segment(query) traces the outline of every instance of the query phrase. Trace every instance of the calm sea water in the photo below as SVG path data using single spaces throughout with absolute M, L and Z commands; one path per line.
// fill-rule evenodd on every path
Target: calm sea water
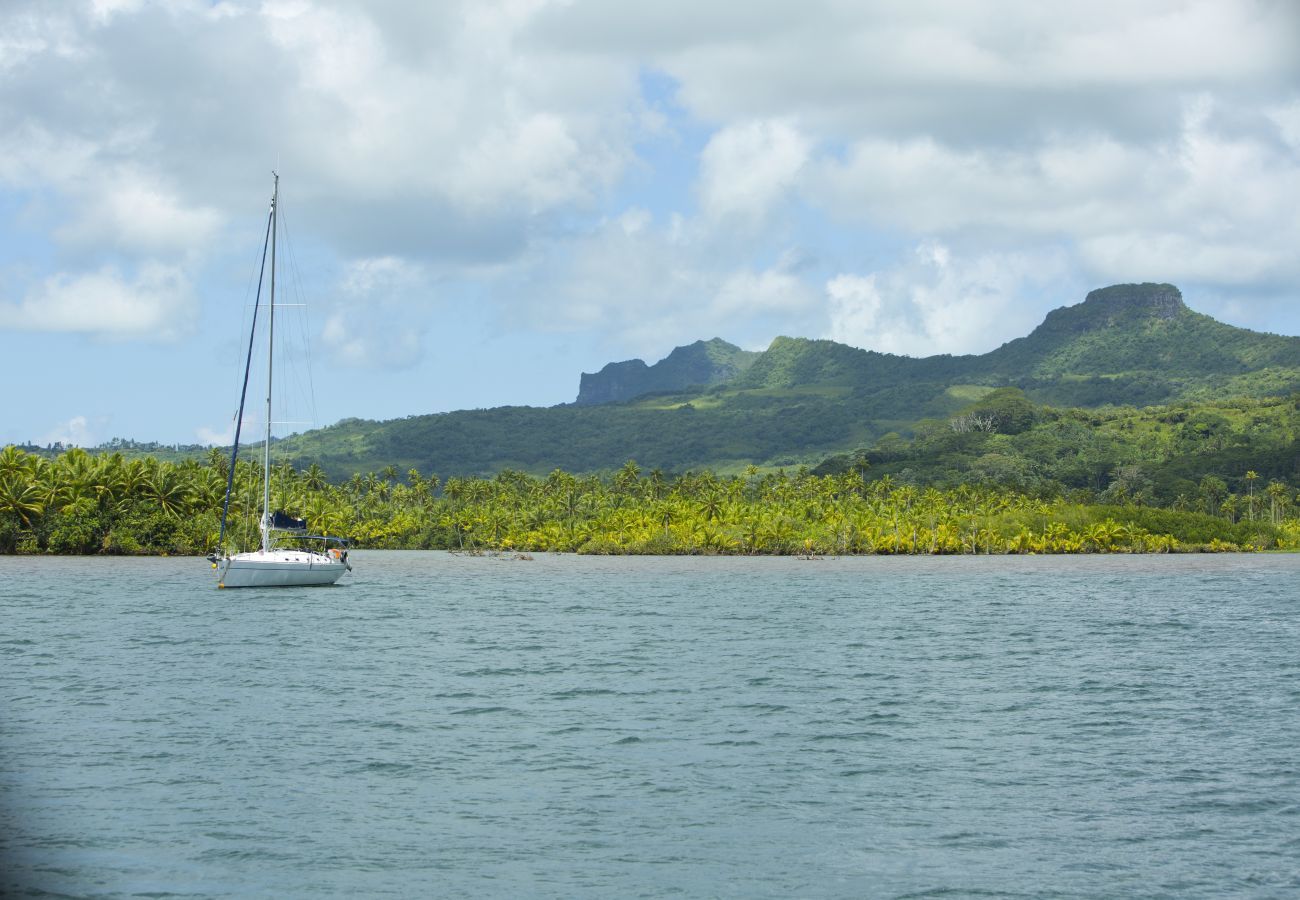
M 0 892 L 20 896 L 191 897 L 255 896 L 832 897 L 1284 897 L 1300 893 L 1300 556 L 865 559 L 466 558 L 437 553 L 356 553 L 357 572 L 336 589 L 218 591 L 201 559 L 0 559 Z

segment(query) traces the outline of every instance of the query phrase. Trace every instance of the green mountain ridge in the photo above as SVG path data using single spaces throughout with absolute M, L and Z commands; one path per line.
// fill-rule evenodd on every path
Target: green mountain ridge
M 599 373 L 581 375 L 577 405 L 592 405 L 625 401 L 648 393 L 683 390 L 694 387 L 704 387 L 729 380 L 746 370 L 761 354 L 755 351 L 746 351 L 719 338 L 675 348 L 668 356 L 651 366 L 639 359 L 608 363 Z
M 954 417 L 999 388 L 1018 388 L 1028 403 L 1058 407 L 1150 406 L 1200 398 L 1271 397 L 1300 391 L 1300 338 L 1264 334 L 1230 326 L 1187 308 L 1177 288 L 1167 284 L 1115 285 L 1091 292 L 1082 303 L 1052 311 L 1032 333 L 982 355 L 912 358 L 859 349 L 826 340 L 779 337 L 762 353 L 749 353 L 719 339 L 681 347 L 651 367 L 639 359 L 610 365 L 593 375 L 583 373 L 577 402 L 548 408 L 506 407 L 415 416 L 381 422 L 353 419 L 279 441 L 278 455 L 302 466 L 317 462 L 335 479 L 391 466 L 447 476 L 492 474 L 508 468 L 542 475 L 558 467 L 573 472 L 614 470 L 633 457 L 644 467 L 673 471 L 708 468 L 723 472 L 817 464 L 831 456 L 869 446 L 889 433 L 911 436 L 920 423 Z
M 1053 310 L 1029 336 L 1008 342 L 985 357 L 990 370 L 1006 375 L 1017 371 L 1037 377 L 1073 375 L 1105 375 L 1119 372 L 1156 371 L 1172 376 L 1196 378 L 1212 374 L 1231 376 L 1270 366 L 1300 367 L 1300 339 L 1260 333 L 1227 325 L 1186 308 L 1176 287 L 1164 285 L 1119 285 L 1091 292 L 1082 304 Z

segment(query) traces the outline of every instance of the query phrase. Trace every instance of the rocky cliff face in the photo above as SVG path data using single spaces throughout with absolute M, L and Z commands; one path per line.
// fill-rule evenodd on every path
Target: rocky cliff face
M 1050 312 L 1036 331 L 1044 333 L 1075 334 L 1128 324 L 1145 319 L 1171 320 L 1187 310 L 1178 287 L 1168 284 L 1143 283 L 1116 285 L 1091 291 L 1082 303 L 1072 306 L 1059 308 Z
M 651 366 L 639 359 L 610 363 L 595 374 L 582 373 L 577 405 L 591 405 L 625 401 L 648 393 L 679 390 L 694 386 L 706 386 L 729 380 L 744 371 L 761 354 L 744 350 L 718 338 L 676 348 L 664 359 Z
M 597 373 L 582 373 L 580 379 L 580 389 L 576 402 L 580 405 L 590 405 L 619 402 L 644 393 L 650 368 L 641 358 L 609 363 Z

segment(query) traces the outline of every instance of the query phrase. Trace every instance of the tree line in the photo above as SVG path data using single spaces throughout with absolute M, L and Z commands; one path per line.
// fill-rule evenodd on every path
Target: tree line
M 889 475 L 869 480 L 860 466 L 821 476 L 808 470 L 763 472 L 754 467 L 730 477 L 704 471 L 672 475 L 629 463 L 605 475 L 576 475 L 558 469 L 543 477 L 507 469 L 492 477 L 440 478 L 392 466 L 332 483 L 318 465 L 273 467 L 273 504 L 307 520 L 313 533 L 350 537 L 361 548 L 528 552 L 551 551 L 622 554 L 900 554 L 1151 552 L 1251 549 L 1300 549 L 1300 529 L 1294 493 L 1248 482 L 1244 510 L 1156 508 L 1117 493 L 1107 498 L 1041 494 L 986 482 L 937 487 L 902 482 Z M 50 459 L 10 446 L 0 450 L 0 554 L 203 554 L 217 547 L 229 461 L 216 449 L 205 457 L 172 462 L 72 449 Z M 234 473 L 227 542 L 249 546 L 257 530 L 262 470 L 258 460 L 239 460 Z

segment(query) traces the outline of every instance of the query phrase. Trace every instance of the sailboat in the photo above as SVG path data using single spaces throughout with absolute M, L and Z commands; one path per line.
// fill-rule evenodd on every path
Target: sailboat
M 348 541 L 344 538 L 308 534 L 307 521 L 271 508 L 271 485 L 272 389 L 274 369 L 274 341 L 276 274 L 276 245 L 279 175 L 274 173 L 274 187 L 262 257 L 262 274 L 259 278 L 257 302 L 254 308 L 242 389 L 230 462 L 217 549 L 207 557 L 218 574 L 218 588 L 334 585 L 352 567 L 348 560 Z M 266 273 L 267 245 L 270 251 L 269 302 L 267 306 L 267 391 L 263 456 L 259 549 L 232 553 L 224 549 L 229 509 L 239 448 L 239 440 L 249 380 L 263 277 Z

